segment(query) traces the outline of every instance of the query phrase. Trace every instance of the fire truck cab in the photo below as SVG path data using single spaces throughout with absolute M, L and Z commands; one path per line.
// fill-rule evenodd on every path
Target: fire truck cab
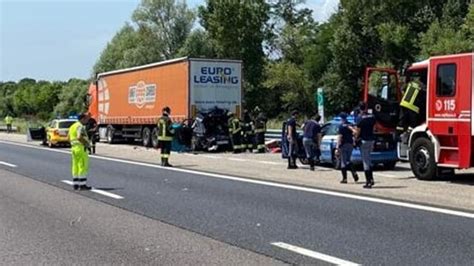
M 474 166 L 474 120 L 470 117 L 474 110 L 474 53 L 458 54 L 432 57 L 427 60 L 412 64 L 405 72 L 406 82 L 413 79 L 418 79 L 426 89 L 426 104 L 420 112 L 420 124 L 409 132 L 405 133 L 397 144 L 397 150 L 400 161 L 409 161 L 414 175 L 419 179 L 429 180 L 445 174 L 453 174 L 455 169 L 466 169 Z M 367 68 L 364 100 L 373 111 L 377 121 L 376 131 L 383 131 L 387 134 L 393 134 L 398 121 L 399 105 L 402 93 L 401 88 L 398 84 L 397 72 L 391 69 Z

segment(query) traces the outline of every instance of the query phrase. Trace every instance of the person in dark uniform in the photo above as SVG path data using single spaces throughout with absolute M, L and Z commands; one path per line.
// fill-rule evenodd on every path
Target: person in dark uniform
M 254 141 L 255 136 L 254 131 L 254 124 L 251 116 L 247 109 L 244 110 L 242 131 L 243 135 L 243 146 L 242 150 L 244 151 L 248 149 L 251 153 L 253 151 Z
M 338 140 L 336 152 L 336 155 L 339 155 L 341 164 L 341 168 L 342 178 L 341 183 L 347 183 L 347 170 L 351 171 L 354 181 L 357 182 L 358 180 L 358 176 L 355 170 L 351 161 L 351 157 L 353 149 L 354 141 L 353 135 L 355 130 L 347 120 L 347 114 L 342 112 L 339 116 L 342 122 L 338 130 Z
M 303 145 L 305 149 L 307 159 L 310 165 L 310 170 L 314 172 L 316 161 L 319 161 L 319 150 L 321 135 L 321 128 L 319 124 L 320 116 L 316 115 L 313 119 L 310 119 L 305 122 L 303 126 Z
M 265 151 L 265 136 L 266 128 L 267 118 L 264 113 L 260 111 L 257 116 L 255 120 L 255 142 L 257 146 L 258 153 L 264 153 Z
M 159 146 L 161 150 L 161 165 L 165 167 L 173 167 L 169 162 L 174 131 L 172 127 L 172 122 L 170 118 L 171 109 L 169 107 L 165 107 L 162 111 L 162 116 L 158 119 L 158 126 L 159 134 L 158 136 Z
M 90 145 L 88 149 L 90 155 L 91 154 L 95 154 L 96 152 L 96 145 L 97 137 L 98 130 L 97 132 L 98 126 L 97 121 L 92 117 L 90 113 L 87 115 L 90 117 L 88 122 L 86 125 L 87 134 L 90 141 Z
M 297 126 L 297 120 L 299 113 L 297 110 L 293 110 L 295 111 L 292 111 L 291 116 L 287 121 L 286 126 L 287 127 L 286 131 L 288 143 L 289 150 L 288 153 L 288 169 L 297 169 L 296 161 L 297 157 L 298 149 L 297 139 L 298 137 L 296 128 Z
M 361 140 L 360 148 L 364 171 L 366 179 L 366 184 L 362 187 L 367 188 L 371 188 L 374 184 L 373 173 L 372 168 L 372 164 L 370 156 L 373 149 L 375 138 L 374 131 L 374 127 L 376 123 L 375 118 L 371 112 L 371 110 L 367 111 L 365 106 L 361 106 L 362 113 L 361 118 L 357 123 L 356 132 L 356 137 Z
M 242 140 L 241 142 L 242 134 L 241 130 L 242 132 L 241 124 L 240 120 L 236 117 L 234 113 L 230 112 L 228 114 L 229 119 L 228 121 L 228 125 L 229 133 L 231 138 L 233 150 L 233 153 L 240 153 L 242 148 Z

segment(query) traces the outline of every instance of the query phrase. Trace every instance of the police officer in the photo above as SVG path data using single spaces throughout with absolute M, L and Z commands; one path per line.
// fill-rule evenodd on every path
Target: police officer
M 242 139 L 241 141 L 242 135 L 242 130 L 240 120 L 236 117 L 234 113 L 230 112 L 228 112 L 228 117 L 229 117 L 228 121 L 228 125 L 229 133 L 231 138 L 233 150 L 233 153 L 240 153 L 242 148 L 241 143 L 242 145 Z
M 85 126 L 88 122 L 89 118 L 87 114 L 80 114 L 78 117 L 78 121 L 71 125 L 69 129 L 69 139 L 71 146 L 72 164 L 72 168 L 73 186 L 74 190 L 89 190 L 92 188 L 87 185 L 87 176 L 89 169 L 89 159 L 88 155 L 87 150 L 90 144 Z
M 253 150 L 255 136 L 254 131 L 254 124 L 250 114 L 247 109 L 244 110 L 243 123 L 242 129 L 243 133 L 243 146 L 242 150 L 244 151 L 248 149 L 251 153 Z
M 260 111 L 257 116 L 255 120 L 255 142 L 257 146 L 258 153 L 264 153 L 265 151 L 265 136 L 267 119 L 264 113 Z
M 411 80 L 407 85 L 406 89 L 401 101 L 400 106 L 400 115 L 399 122 L 397 126 L 397 135 L 399 136 L 403 133 L 408 131 L 409 132 L 415 127 L 419 125 L 421 121 L 420 120 L 422 116 L 425 112 L 426 88 L 420 82 L 415 80 Z
M 356 131 L 356 137 L 360 139 L 361 143 L 360 148 L 364 171 L 366 179 L 366 184 L 362 187 L 367 188 L 371 188 L 374 184 L 373 173 L 372 168 L 372 164 L 370 156 L 373 149 L 375 139 L 374 132 L 374 127 L 376 123 L 375 118 L 369 109 L 367 112 L 365 105 L 360 105 L 362 111 L 360 120 L 357 122 Z
M 295 110 L 291 112 L 291 117 L 287 120 L 286 125 L 286 135 L 288 142 L 288 148 L 289 146 L 288 153 L 288 169 L 297 169 L 296 160 L 298 152 L 298 143 L 297 145 L 298 138 L 297 129 L 296 131 L 297 123 L 297 119 L 299 115 L 299 111 Z
M 11 133 L 12 131 L 12 126 L 13 118 L 9 115 L 7 115 L 4 120 L 7 128 L 7 133 Z
M 96 150 L 97 132 L 98 125 L 96 120 L 92 117 L 91 116 L 90 112 L 88 115 L 90 118 L 86 126 L 86 128 L 89 140 L 90 141 L 89 154 L 95 154 Z
M 310 170 L 314 172 L 316 159 L 319 161 L 319 148 L 321 136 L 320 132 L 321 128 L 319 124 L 320 116 L 316 115 L 314 119 L 310 119 L 305 122 L 303 126 L 303 145 L 305 149 L 307 159 L 310 165 Z
M 173 137 L 174 131 L 172 127 L 172 122 L 170 118 L 171 110 L 169 107 L 164 107 L 162 110 L 162 115 L 158 121 L 158 125 L 159 134 L 158 136 L 159 146 L 161 150 L 161 166 L 168 167 L 173 167 L 169 163 L 169 159 L 171 151 Z
M 348 122 L 346 113 L 341 113 L 339 116 L 342 122 L 338 130 L 338 139 L 336 151 L 336 155 L 340 157 L 342 178 L 341 183 L 343 184 L 347 183 L 347 170 L 351 171 L 354 181 L 357 182 L 358 180 L 358 176 L 351 162 L 351 157 L 353 149 L 354 140 L 353 135 L 356 130 L 350 126 L 352 125 Z

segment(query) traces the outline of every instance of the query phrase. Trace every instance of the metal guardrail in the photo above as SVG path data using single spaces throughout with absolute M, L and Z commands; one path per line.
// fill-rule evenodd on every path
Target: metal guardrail
M 266 141 L 271 140 L 281 140 L 282 130 L 280 129 L 267 129 L 267 131 L 265 133 L 265 139 Z M 301 134 L 304 132 L 301 130 L 297 130 L 298 133 Z
M 0 125 L 0 132 L 3 131 L 5 131 L 6 133 L 7 129 L 6 125 Z M 16 126 L 12 126 L 12 132 L 17 132 L 17 128 Z

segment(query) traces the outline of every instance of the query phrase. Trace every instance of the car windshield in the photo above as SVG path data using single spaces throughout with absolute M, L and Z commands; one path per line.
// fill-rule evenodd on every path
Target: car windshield
M 76 122 L 74 121 L 63 121 L 59 122 L 58 128 L 68 128 Z
M 321 130 L 322 135 L 336 135 L 338 134 L 338 130 L 339 124 L 333 123 L 329 123 L 325 125 L 324 125 Z

